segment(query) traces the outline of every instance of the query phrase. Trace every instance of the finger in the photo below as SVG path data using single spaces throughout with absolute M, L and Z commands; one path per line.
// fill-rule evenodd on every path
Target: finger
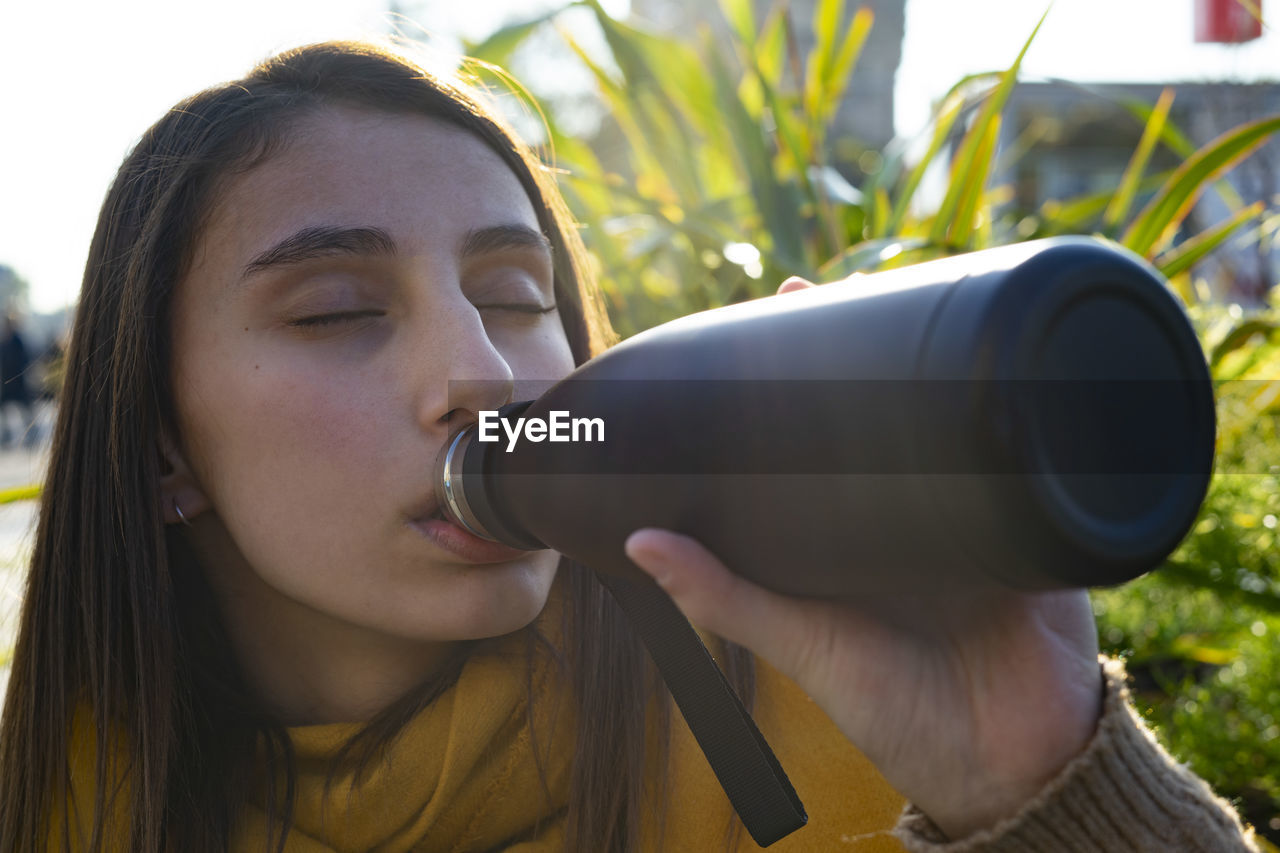
M 781 294 L 809 288 L 817 286 L 812 282 L 798 276 L 792 276 L 783 281 L 776 293 Z
M 692 538 L 664 530 L 649 528 L 634 532 L 625 543 L 626 554 L 667 592 L 692 624 L 749 648 L 778 665 L 796 656 L 797 626 L 804 624 L 799 603 L 760 587 L 731 573 L 719 559 Z

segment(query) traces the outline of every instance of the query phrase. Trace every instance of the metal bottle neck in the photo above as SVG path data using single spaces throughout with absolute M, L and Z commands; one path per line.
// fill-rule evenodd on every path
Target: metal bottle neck
M 469 425 L 458 432 L 451 440 L 444 454 L 437 481 L 438 496 L 442 510 L 449 520 L 476 536 L 491 541 L 497 541 L 477 519 L 468 502 L 463 483 L 462 466 L 467 446 L 474 435 L 474 425 Z

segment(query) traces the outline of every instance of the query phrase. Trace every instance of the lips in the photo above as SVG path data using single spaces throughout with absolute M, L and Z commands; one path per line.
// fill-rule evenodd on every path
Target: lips
M 442 507 L 433 497 L 419 505 L 409 516 L 409 525 L 438 549 L 445 551 L 460 562 L 482 565 L 508 562 L 526 556 L 530 552 L 478 537 L 447 518 Z

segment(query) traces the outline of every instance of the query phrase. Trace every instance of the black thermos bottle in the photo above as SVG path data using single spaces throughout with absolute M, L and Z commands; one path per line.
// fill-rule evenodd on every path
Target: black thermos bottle
M 1188 319 L 1155 270 L 1121 247 L 1091 238 L 1054 238 L 956 256 L 694 314 L 635 336 L 584 364 L 536 400 L 508 405 L 500 413 L 511 425 L 518 418 L 581 423 L 577 441 L 479 440 L 474 424 L 452 438 L 436 463 L 436 489 L 450 518 L 482 536 L 525 548 L 551 547 L 601 573 L 639 574 L 622 553 L 625 536 L 644 525 L 670 528 L 697 538 L 736 572 L 780 592 L 829 597 L 922 593 L 993 581 L 1026 590 L 1121 583 L 1151 569 L 1169 554 L 1189 529 L 1208 486 L 1215 442 L 1214 400 L 1207 365 Z

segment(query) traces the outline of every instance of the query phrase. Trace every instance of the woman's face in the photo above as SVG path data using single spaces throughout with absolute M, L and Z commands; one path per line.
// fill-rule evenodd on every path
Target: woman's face
M 191 533 L 235 631 L 242 610 L 287 640 L 338 636 L 438 642 L 501 635 L 528 624 L 545 604 L 559 555 L 483 548 L 440 532 L 427 518 L 436 509 L 431 478 L 433 460 L 451 432 L 483 410 L 535 394 L 573 369 L 571 351 L 553 302 L 551 255 L 529 200 L 516 177 L 495 153 L 465 131 L 429 118 L 334 107 L 319 110 L 298 121 L 283 148 L 264 163 L 227 181 L 199 240 L 192 269 L 178 287 L 173 308 L 174 389 L 179 429 L 165 492 L 189 517 L 201 513 Z M 459 390 L 450 380 L 490 380 Z

